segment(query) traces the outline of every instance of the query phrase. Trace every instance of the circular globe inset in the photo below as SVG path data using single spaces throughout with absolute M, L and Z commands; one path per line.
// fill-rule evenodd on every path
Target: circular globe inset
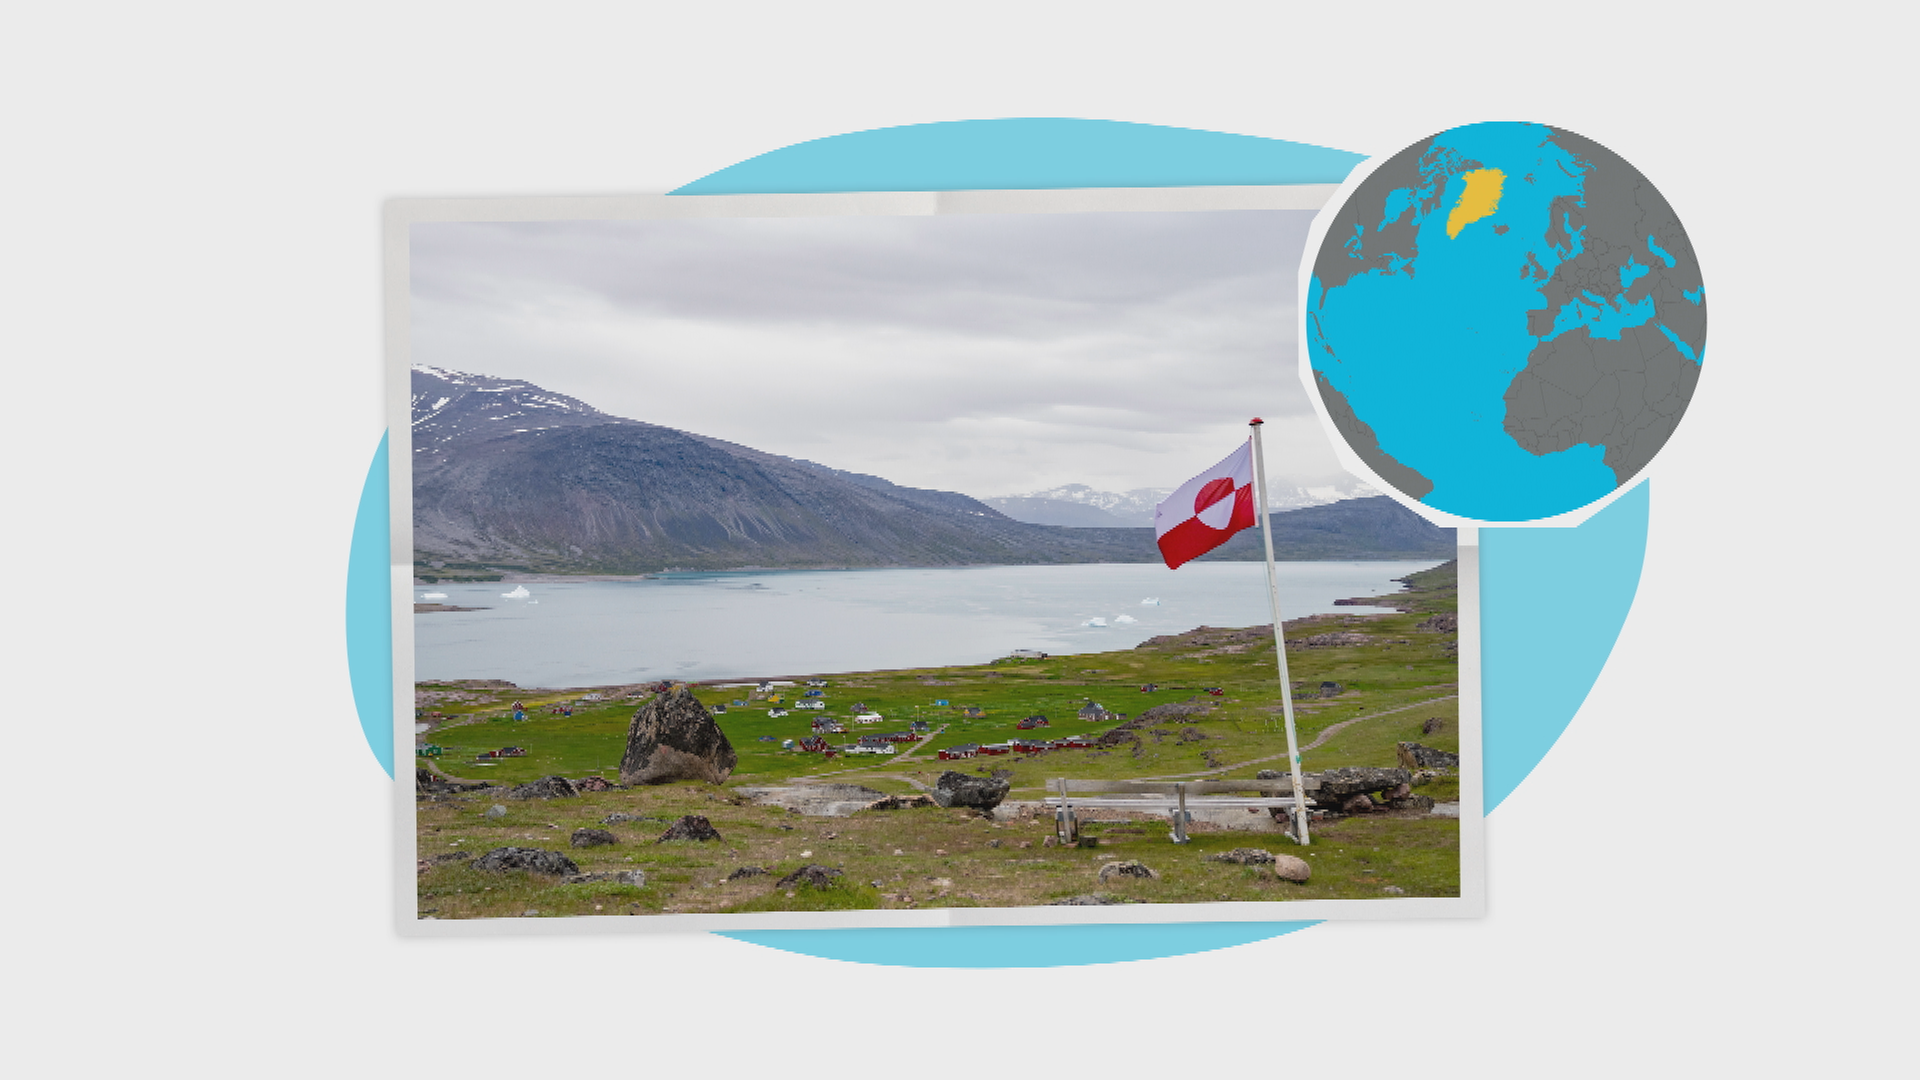
M 1327 227 L 1311 267 L 1304 318 L 1310 376 L 1337 431 L 1376 475 L 1406 495 L 1448 513 L 1488 522 L 1529 521 L 1577 510 L 1632 480 L 1670 437 L 1692 397 L 1704 355 L 1706 307 L 1700 271 L 1689 239 L 1669 204 L 1636 168 L 1598 143 L 1568 131 L 1537 124 L 1501 122 L 1456 127 L 1387 158 L 1327 212 Z

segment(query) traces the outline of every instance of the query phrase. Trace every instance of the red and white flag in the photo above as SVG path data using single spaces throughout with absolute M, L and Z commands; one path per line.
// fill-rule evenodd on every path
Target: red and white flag
M 1183 484 L 1155 508 L 1156 540 L 1168 568 L 1175 568 L 1223 544 L 1236 533 L 1257 524 L 1253 478 L 1251 440 L 1216 465 Z

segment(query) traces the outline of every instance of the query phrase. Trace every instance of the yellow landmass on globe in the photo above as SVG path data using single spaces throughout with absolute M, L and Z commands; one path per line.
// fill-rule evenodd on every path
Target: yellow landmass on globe
M 1465 187 L 1450 214 L 1446 228 L 1449 238 L 1455 238 L 1464 227 L 1490 215 L 1497 209 L 1505 174 L 1500 169 L 1488 168 L 1470 171 L 1462 174 Z

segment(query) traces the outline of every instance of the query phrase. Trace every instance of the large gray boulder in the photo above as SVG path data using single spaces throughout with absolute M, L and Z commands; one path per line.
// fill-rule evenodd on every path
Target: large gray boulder
M 997 777 L 978 777 L 950 770 L 943 773 L 936 781 L 932 796 L 941 807 L 959 807 L 990 811 L 1004 799 L 1010 790 L 1010 780 Z
M 655 784 L 684 779 L 721 784 L 732 774 L 738 756 L 717 724 L 689 690 L 683 687 L 653 696 L 634 714 L 628 730 L 625 754 L 620 767 L 621 784 Z
M 1407 769 L 1396 768 L 1349 767 L 1327 770 L 1318 774 L 1319 785 L 1313 796 L 1321 806 L 1337 806 L 1357 795 L 1368 795 L 1378 792 L 1383 793 L 1411 782 L 1411 774 Z
M 522 870 L 553 875 L 570 875 L 580 873 L 579 868 L 571 859 L 559 853 L 540 849 L 517 847 L 501 847 L 490 851 L 471 863 L 473 869 L 495 871 Z

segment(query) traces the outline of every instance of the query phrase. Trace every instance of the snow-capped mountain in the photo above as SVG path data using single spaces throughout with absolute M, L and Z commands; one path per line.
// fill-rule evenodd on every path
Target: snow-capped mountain
M 1138 527 L 1151 525 L 1155 506 L 1171 492 L 1172 488 L 1141 488 L 1120 492 L 1100 491 L 1082 483 L 1014 495 L 985 498 L 981 501 L 1013 519 L 1030 523 L 1076 527 Z M 1347 481 L 1335 484 L 1310 486 L 1278 485 L 1269 490 L 1269 508 L 1275 511 L 1293 510 L 1381 494 L 1361 481 Z

